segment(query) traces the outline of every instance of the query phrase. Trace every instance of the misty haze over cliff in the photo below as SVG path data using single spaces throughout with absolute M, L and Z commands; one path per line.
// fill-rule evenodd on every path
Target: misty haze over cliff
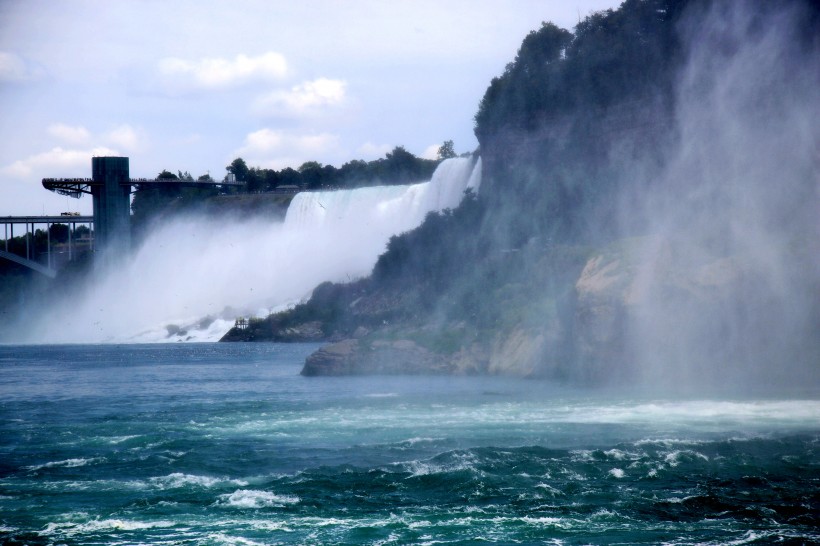
M 820 50 L 817 8 L 807 3 L 679 2 L 626 2 L 617 12 L 593 15 L 577 27 L 574 36 L 547 23 L 526 38 L 514 62 L 489 87 L 476 118 L 485 174 L 481 199 L 486 209 L 475 260 L 441 297 L 431 324 L 473 324 L 486 371 L 561 378 L 586 383 L 644 384 L 679 389 L 819 384 L 820 369 L 820 145 Z
M 643 197 L 651 236 L 643 246 L 632 295 L 639 301 L 631 333 L 642 375 L 656 381 L 784 381 L 795 384 L 816 383 L 820 374 L 820 152 L 820 61 L 817 34 L 806 28 L 807 12 L 796 4 L 787 7 L 730 1 L 715 4 L 702 16 L 684 18 L 683 35 L 687 45 L 687 59 L 678 83 L 673 144 L 667 149 L 656 188 Z

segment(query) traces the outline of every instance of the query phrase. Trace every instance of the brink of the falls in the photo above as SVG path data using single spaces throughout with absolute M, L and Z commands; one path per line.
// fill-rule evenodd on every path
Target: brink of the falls
M 292 200 L 283 223 L 259 216 L 225 223 L 200 215 L 184 215 L 163 224 L 150 233 L 126 264 L 114 270 L 95 272 L 81 288 L 29 317 L 10 342 L 45 343 L 132 343 L 174 341 L 216 341 L 232 326 L 236 316 L 263 316 L 304 299 L 322 281 L 344 282 L 368 275 L 390 237 L 418 226 L 429 212 L 458 206 L 467 188 L 476 190 L 480 182 L 481 159 L 455 158 L 441 162 L 430 181 L 414 184 L 300 193 Z

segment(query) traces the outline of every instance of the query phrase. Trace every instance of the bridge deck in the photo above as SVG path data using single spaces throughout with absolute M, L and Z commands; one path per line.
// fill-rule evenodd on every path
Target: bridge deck
M 12 216 L 0 217 L 0 224 L 39 224 L 50 223 L 48 224 L 59 223 L 65 224 L 74 223 L 93 223 L 93 216 L 89 216 L 81 215 L 77 216 L 73 215 L 48 215 L 44 216 Z

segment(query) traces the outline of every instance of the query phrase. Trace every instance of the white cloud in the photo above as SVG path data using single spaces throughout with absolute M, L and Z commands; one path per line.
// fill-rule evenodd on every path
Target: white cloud
M 429 146 L 422 152 L 421 157 L 427 159 L 438 159 L 438 151 L 442 144 L 433 144 Z
M 75 176 L 86 177 L 90 176 L 91 168 L 91 158 L 95 156 L 119 155 L 118 151 L 103 147 L 96 147 L 92 149 L 65 149 L 61 147 L 55 147 L 48 151 L 35 154 L 21 160 L 16 161 L 0 169 L 0 173 L 16 178 L 23 179 L 31 178 L 35 176 L 50 177 L 71 177 Z
M 288 69 L 286 60 L 283 55 L 275 52 L 268 52 L 254 58 L 240 53 L 234 59 L 216 58 L 204 58 L 197 60 L 189 60 L 177 58 L 164 58 L 159 63 L 159 71 L 167 87 L 171 90 L 183 91 L 189 89 L 215 89 L 231 87 L 255 81 L 279 81 L 287 75 Z
M 328 133 L 306 134 L 297 134 L 265 128 L 254 132 L 247 135 L 244 146 L 235 153 L 244 158 L 250 166 L 259 166 L 277 168 L 281 168 L 289 166 L 295 168 L 305 161 L 314 160 L 324 162 L 338 151 L 339 136 Z
M 346 94 L 346 82 L 327 78 L 321 78 L 303 83 L 293 87 L 289 90 L 278 90 L 258 98 L 254 104 L 254 109 L 257 113 L 284 116 L 299 116 L 311 114 L 324 107 L 340 105 L 344 102 Z
M 90 138 L 90 133 L 85 127 L 81 126 L 74 127 L 60 123 L 51 124 L 47 129 L 47 133 L 62 142 L 73 145 L 81 145 L 87 143 Z
M 256 153 L 266 153 L 273 152 L 280 148 L 284 140 L 283 133 L 279 131 L 275 131 L 270 129 L 263 129 L 247 134 L 245 146 L 240 151 Z
M 143 140 L 135 129 L 126 123 L 109 132 L 106 136 L 107 141 L 130 152 L 136 151 L 142 149 Z
M 20 56 L 8 52 L 0 51 L 0 83 L 11 82 L 21 82 L 35 79 L 42 76 L 42 70 L 36 68 L 26 63 Z
M 378 145 L 368 141 L 357 149 L 357 153 L 361 155 L 363 159 L 371 160 L 383 157 L 394 148 L 387 144 L 382 144 Z
M 121 156 L 123 151 L 130 152 L 141 150 L 145 139 L 141 137 L 139 132 L 126 123 L 115 128 L 103 136 L 94 136 L 83 126 L 72 126 L 61 123 L 55 123 L 48 126 L 46 130 L 47 134 L 68 146 L 56 146 L 47 151 L 32 154 L 25 158 L 17 160 L 0 168 L 0 173 L 17 179 L 29 179 L 41 177 L 89 177 L 91 172 L 91 158 L 95 156 Z M 92 141 L 103 142 L 108 145 L 89 145 Z

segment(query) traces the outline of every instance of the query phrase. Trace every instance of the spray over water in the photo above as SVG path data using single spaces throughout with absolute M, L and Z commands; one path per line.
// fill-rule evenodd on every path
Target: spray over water
M 291 203 L 284 223 L 256 217 L 224 223 L 193 215 L 177 218 L 154 230 L 126 264 L 118 268 L 96 272 L 83 288 L 56 303 L 26 327 L 25 342 L 112 342 L 215 341 L 231 327 L 236 316 L 257 316 L 281 309 L 308 296 L 314 287 L 325 281 L 345 282 L 368 274 L 390 236 L 416 227 L 428 212 L 457 206 L 468 186 L 475 188 L 480 181 L 480 164 L 466 157 L 443 161 L 429 182 L 410 185 L 377 187 L 298 194 Z
M 479 326 L 494 337 L 491 360 L 501 362 L 506 373 L 539 374 L 586 384 L 633 384 L 690 391 L 731 386 L 740 390 L 775 384 L 816 388 L 820 383 L 820 109 L 820 13 L 815 2 L 796 0 L 787 2 L 642 0 L 626 2 L 617 10 L 595 14 L 578 25 L 573 36 L 548 24 L 527 36 L 514 62 L 489 86 L 476 117 L 486 176 L 482 194 L 488 206 L 481 232 L 493 262 L 477 278 L 472 294 L 498 294 Z
M 682 29 L 689 55 L 678 84 L 675 119 L 677 136 L 652 192 L 626 196 L 625 200 L 644 203 L 649 235 L 638 248 L 637 271 L 629 290 L 635 310 L 627 327 L 639 378 L 651 384 L 701 386 L 734 383 L 743 388 L 772 383 L 817 384 L 820 352 L 820 191 L 818 144 L 820 140 L 820 64 L 816 37 L 805 39 L 805 12 L 792 3 L 791 8 L 742 2 L 716 2 L 704 13 L 693 13 Z

